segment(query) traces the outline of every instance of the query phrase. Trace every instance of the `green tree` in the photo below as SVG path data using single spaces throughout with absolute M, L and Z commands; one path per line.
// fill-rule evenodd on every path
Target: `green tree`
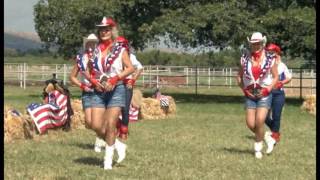
M 267 35 L 269 42 L 275 42 L 280 44 L 286 54 L 293 57 L 300 56 L 311 59 L 315 59 L 315 1 L 309 0 L 304 1 L 302 0 L 248 0 L 244 1 L 230 0 L 161 0 L 157 1 L 151 0 L 97 0 L 93 1 L 79 0 L 71 0 L 67 1 L 57 0 L 40 0 L 35 6 L 35 28 L 43 42 L 45 42 L 47 48 L 57 46 L 59 54 L 69 57 L 75 54 L 82 47 L 82 38 L 92 32 L 96 32 L 95 24 L 99 23 L 103 16 L 109 16 L 114 18 L 120 27 L 120 34 L 128 38 L 132 47 L 138 50 L 142 50 L 147 46 L 149 42 L 155 42 L 161 37 L 169 37 L 170 42 L 181 45 L 186 48 L 192 47 L 207 46 L 217 47 L 222 50 L 228 47 L 235 49 L 246 43 L 246 37 L 250 35 L 253 31 L 260 31 Z M 174 60 L 166 58 L 165 62 Z

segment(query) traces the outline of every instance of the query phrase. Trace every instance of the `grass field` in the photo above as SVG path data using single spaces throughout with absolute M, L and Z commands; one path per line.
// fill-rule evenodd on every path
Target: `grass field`
M 255 159 L 253 153 L 253 135 L 247 128 L 245 124 L 243 104 L 243 100 L 239 93 L 222 89 L 210 94 L 203 90 L 195 97 L 193 90 L 171 89 L 165 89 L 161 92 L 174 96 L 177 104 L 177 113 L 176 117 L 164 120 L 143 120 L 139 122 L 130 124 L 130 134 L 127 142 L 128 148 L 127 156 L 122 164 L 116 164 L 112 171 L 105 171 L 102 166 L 104 153 L 94 153 L 93 146 L 95 137 L 93 132 L 89 130 L 74 130 L 70 132 L 52 131 L 37 140 L 21 140 L 4 145 L 4 179 L 131 179 L 161 179 L 165 180 L 192 179 L 218 180 L 223 179 L 266 179 L 295 180 L 316 179 L 316 118 L 300 110 L 301 101 L 297 99 L 288 99 L 283 112 L 281 128 L 281 142 L 276 146 L 272 155 L 266 155 L 260 160 Z M 40 101 L 42 87 L 30 87 L 26 90 L 11 86 L 5 86 L 5 104 L 10 104 L 22 111 L 26 105 L 32 102 Z M 75 97 L 79 97 L 80 93 L 77 88 L 70 88 Z M 151 90 L 146 89 L 144 95 L 149 97 Z

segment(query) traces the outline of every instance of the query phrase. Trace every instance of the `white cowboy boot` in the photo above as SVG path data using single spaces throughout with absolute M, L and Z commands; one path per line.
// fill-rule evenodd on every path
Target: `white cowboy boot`
M 276 141 L 271 135 L 267 137 L 266 136 L 265 141 L 267 145 L 267 148 L 266 153 L 269 154 L 272 152 L 276 143 Z
M 263 147 L 263 141 L 259 141 L 261 142 L 255 142 L 254 144 L 255 156 L 257 159 L 261 159 L 262 157 L 262 152 L 261 151 Z
M 126 151 L 127 145 L 123 143 L 117 139 L 115 141 L 115 148 L 118 154 L 118 158 L 117 163 L 118 163 L 122 162 L 125 158 L 126 154 Z
M 110 170 L 112 169 L 112 165 L 113 157 L 115 146 L 114 144 L 110 146 L 106 144 L 105 148 L 106 146 L 106 148 L 104 160 L 104 169 L 106 170 Z
M 264 136 L 264 140 L 267 141 L 267 139 L 271 136 L 272 132 L 270 131 L 266 131 Z
M 100 153 L 101 152 L 101 148 L 106 145 L 105 141 L 102 139 L 98 137 L 96 137 L 96 139 L 94 147 L 94 151 Z

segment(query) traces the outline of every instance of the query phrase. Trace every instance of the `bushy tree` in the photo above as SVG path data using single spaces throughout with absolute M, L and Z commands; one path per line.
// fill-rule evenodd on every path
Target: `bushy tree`
M 315 59 L 315 1 L 309 0 L 304 1 L 300 0 L 247 0 L 243 1 L 231 0 L 161 0 L 157 1 L 151 0 L 97 0 L 93 1 L 79 0 L 71 0 L 67 1 L 57 0 L 40 0 L 35 6 L 35 28 L 41 39 L 45 43 L 47 47 L 57 46 L 59 54 L 69 57 L 75 54 L 82 45 L 82 38 L 92 32 L 96 32 L 95 24 L 99 23 L 103 16 L 109 16 L 114 18 L 117 22 L 120 28 L 120 34 L 128 38 L 133 48 L 137 50 L 143 50 L 151 42 L 157 41 L 161 37 L 168 36 L 171 42 L 187 47 L 211 46 L 220 48 L 221 50 L 232 47 L 236 50 L 242 45 L 246 44 L 246 37 L 251 35 L 252 31 L 260 31 L 267 35 L 269 42 L 275 42 L 280 44 L 285 54 L 293 57 L 300 56 L 310 59 Z M 174 59 L 167 58 L 168 62 Z

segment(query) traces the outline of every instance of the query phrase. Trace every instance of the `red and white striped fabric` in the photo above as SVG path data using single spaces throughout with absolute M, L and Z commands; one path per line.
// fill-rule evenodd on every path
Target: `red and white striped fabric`
M 68 116 L 67 109 L 67 96 L 63 94 L 56 90 L 53 91 L 48 94 L 49 103 L 47 104 L 34 104 L 36 103 L 30 104 L 27 108 L 27 110 L 32 118 L 40 134 L 44 132 L 48 129 L 56 127 L 59 127 L 65 124 L 66 121 Z
M 130 104 L 129 115 L 129 122 L 136 122 L 138 120 L 139 108 L 134 107 L 131 105 Z M 122 120 L 122 116 L 120 113 L 119 119 Z

